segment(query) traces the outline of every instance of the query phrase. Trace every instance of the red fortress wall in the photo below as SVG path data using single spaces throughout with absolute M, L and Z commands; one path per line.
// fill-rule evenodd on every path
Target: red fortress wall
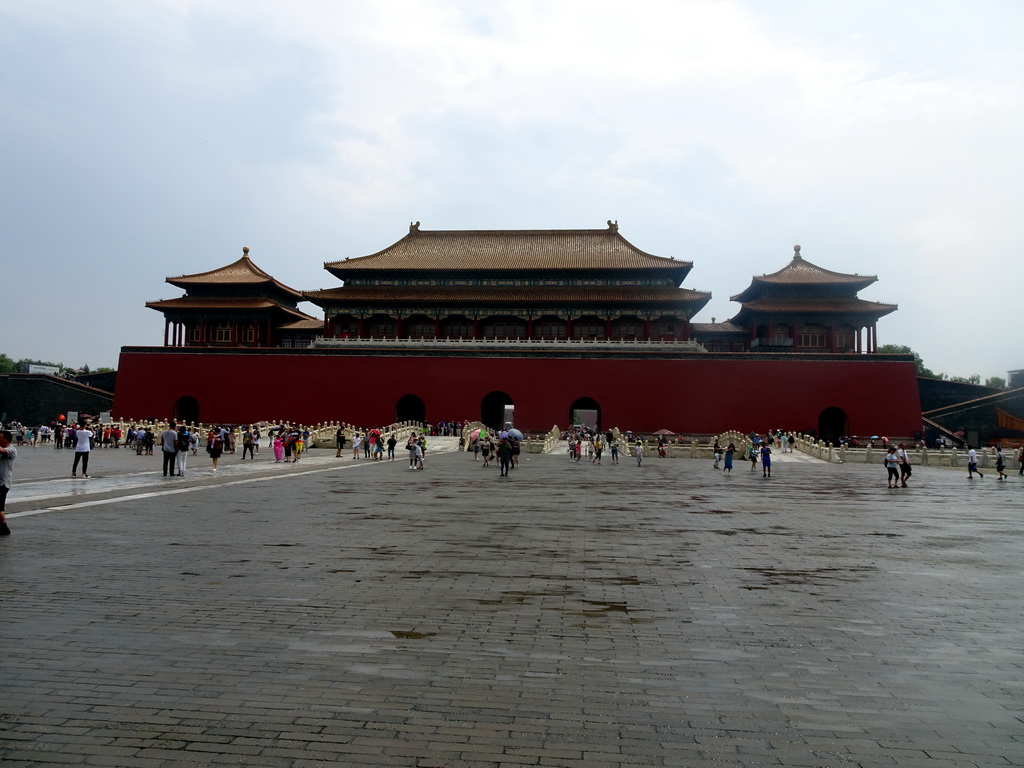
M 912 436 L 921 428 L 921 410 L 914 362 L 905 355 L 775 355 L 746 353 L 687 355 L 668 359 L 648 357 L 467 356 L 282 349 L 191 351 L 186 348 L 124 348 L 121 352 L 113 411 L 116 418 L 140 420 L 172 418 L 178 398 L 191 397 L 198 401 L 200 421 L 239 424 L 263 419 L 306 423 L 341 421 L 369 427 L 393 423 L 399 398 L 413 394 L 424 402 L 427 421 L 479 419 L 482 399 L 496 390 L 507 394 L 514 404 L 516 426 L 525 431 L 546 431 L 554 425 L 568 427 L 573 402 L 590 397 L 600 407 L 601 427 L 646 432 L 664 428 L 683 433 L 715 434 L 728 429 L 748 431 L 817 429 L 822 411 L 833 406 L 846 412 L 848 434 Z

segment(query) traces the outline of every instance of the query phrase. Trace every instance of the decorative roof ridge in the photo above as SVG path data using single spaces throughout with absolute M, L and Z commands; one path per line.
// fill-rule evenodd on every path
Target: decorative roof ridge
M 226 284 L 237 283 L 238 280 L 227 279 L 220 281 L 211 278 L 216 278 L 221 275 L 228 275 L 233 271 L 242 270 L 257 279 L 250 282 L 258 282 L 269 283 L 296 298 L 301 297 L 301 291 L 292 288 L 282 283 L 254 263 L 249 255 L 249 247 L 244 245 L 242 257 L 224 266 L 203 272 L 173 276 L 165 278 L 165 282 L 178 287 L 184 287 L 180 284 L 209 283 L 222 282 Z
M 408 233 L 394 243 L 376 252 L 360 257 L 347 257 L 343 259 L 324 263 L 324 269 L 344 269 L 347 264 L 363 264 L 397 250 L 403 245 L 421 239 L 438 239 L 446 237 L 463 238 L 486 236 L 491 237 L 590 236 L 599 236 L 603 235 L 615 237 L 639 255 L 658 262 L 664 262 L 664 266 L 692 268 L 693 262 L 675 258 L 654 255 L 639 248 L 619 234 L 619 226 L 617 221 L 608 220 L 606 229 L 520 229 L 422 230 L 419 221 L 410 224 Z
M 801 254 L 801 246 L 798 244 L 794 246 L 794 254 L 789 263 L 779 270 L 773 273 L 766 273 L 760 276 L 754 276 L 754 280 L 779 276 L 788 271 L 804 267 L 808 267 L 825 275 L 834 277 L 845 278 L 854 278 L 858 281 L 863 280 L 877 281 L 877 275 L 861 275 L 854 273 L 845 273 L 829 270 L 811 262 L 803 258 Z

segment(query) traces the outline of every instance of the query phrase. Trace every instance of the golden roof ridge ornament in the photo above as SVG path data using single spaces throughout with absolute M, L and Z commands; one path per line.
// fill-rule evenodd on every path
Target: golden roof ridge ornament
M 794 245 L 794 259 L 802 259 L 801 254 L 800 256 L 801 247 L 798 243 L 797 245 Z
M 243 246 L 242 253 L 243 251 L 243 258 L 248 259 L 249 259 L 249 248 L 246 244 L 246 246 Z
M 609 231 L 614 232 L 618 232 L 618 228 L 619 229 L 617 220 L 613 221 L 608 219 L 607 223 Z
M 418 233 L 420 226 L 420 221 L 416 221 L 415 223 L 410 223 L 409 228 L 409 233 Z

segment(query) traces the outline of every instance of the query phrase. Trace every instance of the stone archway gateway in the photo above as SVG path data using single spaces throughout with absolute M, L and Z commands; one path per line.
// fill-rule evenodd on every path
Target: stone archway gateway
M 823 410 L 819 416 L 818 425 L 818 438 L 837 445 L 839 438 L 848 434 L 848 417 L 845 411 L 838 407 L 832 406 Z
M 494 430 L 502 429 L 506 421 L 512 421 L 511 417 L 506 418 L 506 414 L 510 416 L 514 404 L 512 398 L 506 393 L 502 391 L 492 391 L 483 398 L 480 405 L 480 421 L 487 427 Z
M 179 423 L 194 424 L 199 424 L 200 420 L 199 416 L 200 412 L 199 403 L 195 397 L 189 396 L 182 396 L 174 404 L 172 411 L 172 418 Z
M 596 400 L 588 397 L 582 397 L 574 401 L 571 405 L 569 411 L 569 423 L 573 425 L 584 425 L 600 431 L 601 426 L 601 409 Z
M 409 421 L 426 423 L 426 409 L 425 404 L 421 398 L 412 394 L 406 394 L 397 401 L 395 408 L 395 421 L 400 422 Z

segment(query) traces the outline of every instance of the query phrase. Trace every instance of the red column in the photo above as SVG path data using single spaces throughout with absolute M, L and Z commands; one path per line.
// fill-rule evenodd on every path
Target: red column
M 440 317 L 436 317 L 434 327 L 434 334 L 435 338 L 441 338 L 441 322 Z
M 612 339 L 612 322 L 610 317 L 606 320 L 605 337 L 607 339 Z
M 358 323 L 358 329 L 357 333 L 359 338 L 365 338 L 365 318 L 360 317 Z
M 829 342 L 830 350 L 833 354 L 836 351 L 835 346 L 836 332 L 835 325 L 836 324 L 832 323 L 829 328 Z
M 566 321 L 566 339 L 572 339 L 572 323 L 571 319 L 567 318 Z
M 533 318 L 529 317 L 527 321 L 527 338 L 532 339 L 534 334 L 533 329 Z
M 402 321 L 401 317 L 397 317 L 395 325 L 396 333 L 396 338 L 402 338 Z
M 877 326 L 874 322 L 871 327 L 872 352 L 877 354 Z
M 651 336 L 651 320 L 644 320 L 644 340 L 650 340 Z
M 169 346 L 168 341 L 168 337 L 170 322 L 165 316 L 164 346 Z

